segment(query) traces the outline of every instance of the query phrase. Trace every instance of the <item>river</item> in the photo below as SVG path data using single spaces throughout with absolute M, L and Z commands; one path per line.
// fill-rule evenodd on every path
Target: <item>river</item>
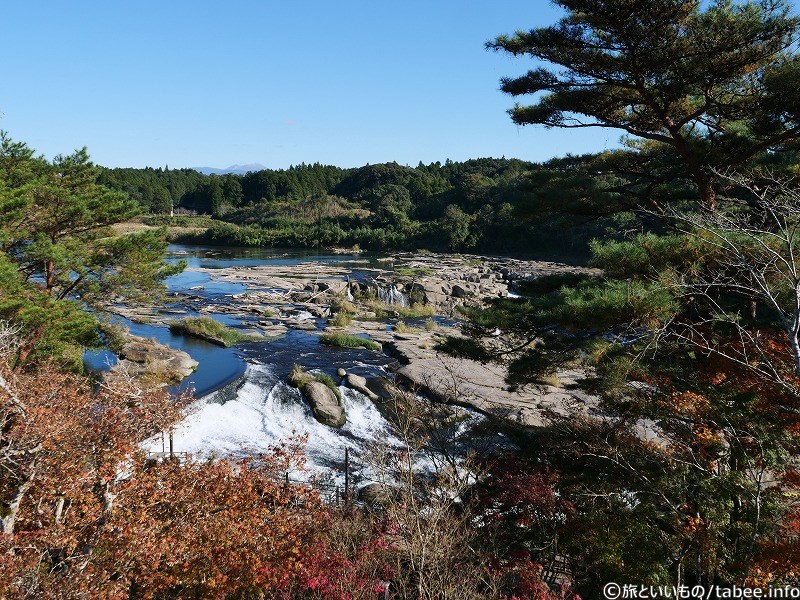
M 167 327 L 133 322 L 118 318 L 133 334 L 155 339 L 161 343 L 184 350 L 200 363 L 197 370 L 172 391 L 193 390 L 197 398 L 185 419 L 174 430 L 173 450 L 199 456 L 251 456 L 259 454 L 292 437 L 305 436 L 309 467 L 314 471 L 327 474 L 340 481 L 345 448 L 351 452 L 354 480 L 369 478 L 360 472 L 359 456 L 377 443 L 399 444 L 390 425 L 367 397 L 344 386 L 340 386 L 348 422 L 339 430 L 318 423 L 298 391 L 286 383 L 289 372 L 296 363 L 308 370 L 324 372 L 337 380 L 337 368 L 366 377 L 386 376 L 395 361 L 384 354 L 372 351 L 337 348 L 319 344 L 319 337 L 312 332 L 290 329 L 285 335 L 271 341 L 246 343 L 227 349 L 192 338 L 172 334 Z M 224 304 L 225 298 L 246 291 L 244 284 L 218 281 L 193 268 L 211 269 L 238 266 L 279 265 L 290 266 L 312 261 L 345 266 L 358 276 L 358 269 L 373 266 L 380 257 L 324 254 L 298 250 L 211 248 L 171 245 L 168 250 L 168 261 L 187 260 L 188 270 L 165 281 L 171 297 L 190 294 L 206 305 Z M 110 352 L 87 353 L 86 361 L 91 368 L 102 369 L 116 359 Z M 196 316 L 198 304 L 168 303 L 162 308 L 165 314 L 182 313 Z M 229 326 L 248 328 L 248 320 L 212 313 L 212 317 Z M 145 444 L 150 451 L 162 451 L 161 436 Z M 298 311 L 297 318 L 312 316 Z M 481 420 L 479 416 L 471 415 L 470 420 Z

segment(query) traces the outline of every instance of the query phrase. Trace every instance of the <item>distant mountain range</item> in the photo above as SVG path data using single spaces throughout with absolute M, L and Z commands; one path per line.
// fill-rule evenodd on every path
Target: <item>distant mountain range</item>
M 267 167 L 258 163 L 254 163 L 250 164 L 235 164 L 223 169 L 211 167 L 191 167 L 195 170 L 206 175 L 214 174 L 218 175 L 229 174 L 245 174 L 249 172 L 261 171 L 267 169 Z

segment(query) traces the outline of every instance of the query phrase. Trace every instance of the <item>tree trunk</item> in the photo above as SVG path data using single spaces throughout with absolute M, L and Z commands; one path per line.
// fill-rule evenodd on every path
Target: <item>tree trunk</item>
M 19 486 L 16 492 L 7 506 L 0 520 L 0 534 L 9 536 L 13 536 L 16 517 L 19 511 L 20 504 L 24 497 L 32 482 L 33 476 L 31 476 Z
M 46 260 L 46 290 L 48 294 L 52 294 L 52 292 L 55 282 L 55 262 L 51 259 Z
M 713 180 L 704 173 L 702 175 L 697 180 L 698 188 L 700 193 L 701 209 L 706 212 L 713 213 L 716 208 L 716 193 L 713 187 Z
M 790 342 L 792 353 L 793 358 L 795 365 L 795 375 L 800 378 L 800 339 L 798 339 L 798 334 L 796 330 L 791 333 L 790 338 Z
M 701 212 L 713 213 L 716 208 L 716 193 L 713 186 L 714 178 L 709 174 L 708 170 L 701 160 L 695 153 L 693 149 L 687 140 L 681 133 L 679 128 L 673 123 L 671 119 L 666 119 L 665 124 L 671 135 L 674 141 L 674 148 L 685 162 L 692 177 L 698 189 Z

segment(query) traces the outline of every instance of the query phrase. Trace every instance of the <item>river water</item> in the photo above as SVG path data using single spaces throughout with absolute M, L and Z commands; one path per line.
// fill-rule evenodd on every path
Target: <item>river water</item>
M 186 452 L 196 456 L 250 456 L 265 452 L 285 440 L 300 436 L 306 436 L 306 453 L 310 470 L 326 474 L 340 482 L 345 449 L 349 449 L 355 481 L 359 480 L 359 457 L 377 443 L 399 444 L 390 425 L 366 396 L 340 385 L 348 422 L 339 430 L 320 424 L 299 392 L 285 383 L 293 365 L 300 364 L 304 369 L 326 373 L 336 381 L 338 368 L 367 377 L 386 377 L 395 361 L 384 354 L 368 350 L 335 348 L 319 344 L 317 334 L 292 329 L 285 335 L 269 342 L 250 342 L 226 349 L 192 338 L 172 334 L 166 327 L 137 324 L 120 318 L 133 334 L 155 339 L 161 343 L 184 350 L 199 362 L 198 370 L 173 390 L 193 389 L 198 399 L 190 408 L 188 416 L 174 431 L 173 447 L 176 452 Z M 341 265 L 355 270 L 376 266 L 378 257 L 319 254 L 307 251 L 262 249 L 210 248 L 170 245 L 168 260 L 186 259 L 189 267 L 217 268 L 238 266 L 291 265 L 312 261 Z M 215 281 L 206 273 L 188 270 L 166 281 L 169 294 L 193 294 L 209 305 L 223 303 L 226 296 L 245 292 L 245 285 Z M 97 369 L 114 362 L 115 357 L 106 351 L 85 357 L 89 366 Z M 211 314 L 214 318 L 229 326 L 247 327 L 248 323 L 229 316 Z M 149 451 L 162 451 L 162 440 L 160 436 L 145 444 Z M 166 304 L 164 311 L 187 310 L 186 305 Z

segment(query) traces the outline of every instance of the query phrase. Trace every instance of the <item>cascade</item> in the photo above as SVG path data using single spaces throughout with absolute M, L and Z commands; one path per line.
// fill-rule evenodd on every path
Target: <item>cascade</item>
M 388 284 L 384 286 L 373 280 L 373 284 L 375 287 L 377 293 L 378 299 L 387 304 L 405 307 L 409 305 L 407 296 L 399 290 L 392 284 Z

